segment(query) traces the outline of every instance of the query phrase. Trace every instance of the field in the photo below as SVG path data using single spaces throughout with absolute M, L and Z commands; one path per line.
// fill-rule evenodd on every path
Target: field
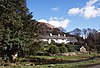
M 56 58 L 57 62 L 53 64 L 52 63 L 48 64 L 42 64 L 42 63 L 38 65 L 39 64 L 34 64 L 34 62 L 18 62 L 21 64 L 16 66 L 14 65 L 8 66 L 4 66 L 0 67 L 0 68 L 4 67 L 2 68 L 87 68 L 85 67 L 97 64 L 100 64 L 100 58 L 99 54 L 89 54 L 91 55 L 87 54 L 82 54 L 78 56 L 30 56 L 31 60 L 32 58 L 36 58 L 40 59 L 36 61 L 41 61 L 39 60 L 44 59 L 43 63 L 44 62 L 47 60 L 54 60 L 54 62 Z M 25 59 L 20 58 L 20 61 L 25 60 Z M 60 62 L 61 60 L 62 62 L 63 63 Z M 64 61 L 66 62 L 63 62 Z M 69 62 L 70 61 L 72 62 Z

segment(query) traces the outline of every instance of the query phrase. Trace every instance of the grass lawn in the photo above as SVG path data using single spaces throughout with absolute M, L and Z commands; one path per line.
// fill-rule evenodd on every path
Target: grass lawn
M 97 62 L 97 60 L 91 60 L 83 62 L 72 63 L 62 64 L 55 64 L 43 65 L 29 66 L 22 66 L 24 65 L 20 66 L 15 67 L 13 66 L 3 67 L 6 68 L 85 68 L 86 64 L 87 65 L 100 64 L 100 58 Z
M 93 54 L 80 53 L 82 54 L 75 56 L 30 56 L 30 58 L 35 58 L 48 59 L 57 59 L 70 60 L 81 60 L 86 59 L 90 57 L 96 56 L 98 55 L 93 53 Z M 99 53 L 98 56 L 100 56 Z
M 37 65 L 29 66 L 24 64 L 27 64 L 27 62 L 22 62 L 21 65 L 17 66 L 13 66 L 1 67 L 0 68 L 85 68 L 86 65 L 89 65 L 100 64 L 100 58 L 95 58 L 97 59 L 88 60 L 80 62 L 69 63 L 59 64 L 51 64 L 41 65 Z M 85 59 L 90 57 L 97 56 L 97 54 L 89 54 L 91 55 L 86 54 L 84 55 L 83 53 L 82 55 L 76 56 L 30 56 L 30 58 L 35 58 L 48 59 L 57 59 L 70 60 L 84 60 L 84 56 L 85 58 Z M 98 56 L 99 56 L 99 55 L 98 54 Z
M 37 58 L 46 59 L 57 59 L 70 60 L 79 60 L 84 58 L 77 56 L 33 56 L 33 58 Z

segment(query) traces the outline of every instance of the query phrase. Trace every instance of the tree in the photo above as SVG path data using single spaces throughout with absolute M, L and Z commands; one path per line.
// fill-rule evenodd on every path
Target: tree
M 29 49 L 29 55 L 36 55 L 37 53 L 41 53 L 44 49 L 43 42 L 39 41 L 38 41 L 36 42 L 35 42 L 31 45 L 29 47 L 30 51 Z
M 95 35 L 98 31 L 95 29 L 88 28 L 87 31 L 88 36 L 90 34 L 91 34 Z
M 1 44 L 5 49 L 5 47 L 7 48 L 3 51 L 7 51 L 3 54 L 6 55 L 8 55 L 9 53 L 9 58 L 11 53 L 10 52 L 10 49 L 11 51 L 13 47 L 14 49 L 13 45 L 20 45 L 16 43 L 19 41 L 18 34 L 16 33 L 20 33 L 19 32 L 22 28 L 22 22 L 21 24 L 22 20 L 20 18 L 22 17 L 18 16 L 20 15 L 15 12 L 16 8 L 14 8 L 18 5 L 14 4 L 17 2 L 15 1 L 8 0 L 10 1 L 6 0 L 0 0 L 0 9 L 2 9 L 0 12 L 0 19 L 1 23 L 0 21 L 1 25 L 3 25 L 3 26 L 0 30 L 2 31 L 0 33 L 2 34 L 0 35 L 1 37 L 0 41 L 1 39 Z
M 97 30 L 95 29 L 88 28 L 87 31 L 87 43 L 90 47 L 94 48 L 95 47 L 95 43 L 96 41 L 95 36 L 97 32 Z
M 29 13 L 28 8 L 26 6 L 26 0 L 0 0 L 0 24 L 2 27 L 0 29 L 0 36 L 1 40 L 0 38 L 0 43 L 3 49 L 2 48 L 2 52 L 5 52 L 3 56 L 6 55 L 10 58 L 8 59 L 11 59 L 10 56 L 15 53 L 20 51 L 20 50 L 28 52 L 27 50 L 29 50 L 28 47 L 29 44 L 30 46 L 33 42 L 35 34 L 34 35 L 35 31 L 33 33 L 33 31 L 35 27 L 35 25 L 34 27 L 31 21 L 32 16 L 31 14 L 33 13 Z M 34 22 L 36 22 L 35 20 Z
M 60 53 L 63 53 L 68 52 L 67 48 L 64 46 L 60 46 L 59 49 Z
M 97 52 L 100 53 L 100 45 L 96 45 Z
M 100 33 L 96 33 L 98 34 L 95 34 L 95 41 L 96 45 L 100 45 Z
M 59 48 L 55 45 L 51 45 L 48 51 L 48 53 L 53 54 L 59 53 Z
M 87 39 L 87 44 L 91 49 L 95 49 L 95 38 L 93 34 L 91 33 L 90 33 L 87 38 L 86 41 Z
M 98 31 L 95 29 L 93 29 L 93 35 L 95 35 Z
M 70 45 L 66 45 L 66 46 L 68 50 L 68 52 L 74 52 L 75 50 L 74 46 Z

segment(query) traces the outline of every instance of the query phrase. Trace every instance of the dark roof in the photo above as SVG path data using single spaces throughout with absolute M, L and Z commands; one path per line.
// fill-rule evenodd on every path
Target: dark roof
M 67 37 L 67 41 L 74 42 L 78 42 L 78 40 L 74 37 Z
M 49 36 L 50 35 L 46 35 L 44 36 L 42 35 L 38 37 L 41 39 L 66 39 L 67 37 L 55 35 Z
M 52 35 L 52 36 L 47 35 L 43 36 L 45 35 L 41 35 L 37 38 L 42 39 L 66 39 L 68 41 L 73 42 L 77 42 L 77 39 L 74 37 L 66 37 L 61 35 L 61 36 L 56 35 Z

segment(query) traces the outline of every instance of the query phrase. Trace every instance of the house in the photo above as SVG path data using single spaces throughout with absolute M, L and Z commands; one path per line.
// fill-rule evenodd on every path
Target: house
M 38 40 L 46 42 L 50 43 L 49 44 L 53 41 L 56 43 L 65 43 L 65 44 L 70 42 L 74 43 L 78 41 L 77 40 L 75 37 L 67 37 L 71 35 L 68 33 L 68 34 L 64 32 L 61 31 L 61 28 L 57 28 L 52 25 L 49 24 L 44 22 L 39 22 L 38 27 L 42 28 L 38 31 L 39 35 L 37 40 L 36 38 L 37 42 Z
M 83 45 L 80 49 L 80 52 L 86 52 L 86 49 Z
M 61 35 L 62 34 L 54 35 L 51 33 L 48 35 L 40 35 L 39 38 L 40 41 L 48 42 L 49 44 L 53 41 L 52 40 L 56 43 L 64 43 L 65 44 L 70 42 L 74 43 L 78 41 L 77 40 L 75 37 L 66 37 L 66 35 L 65 34 Z

